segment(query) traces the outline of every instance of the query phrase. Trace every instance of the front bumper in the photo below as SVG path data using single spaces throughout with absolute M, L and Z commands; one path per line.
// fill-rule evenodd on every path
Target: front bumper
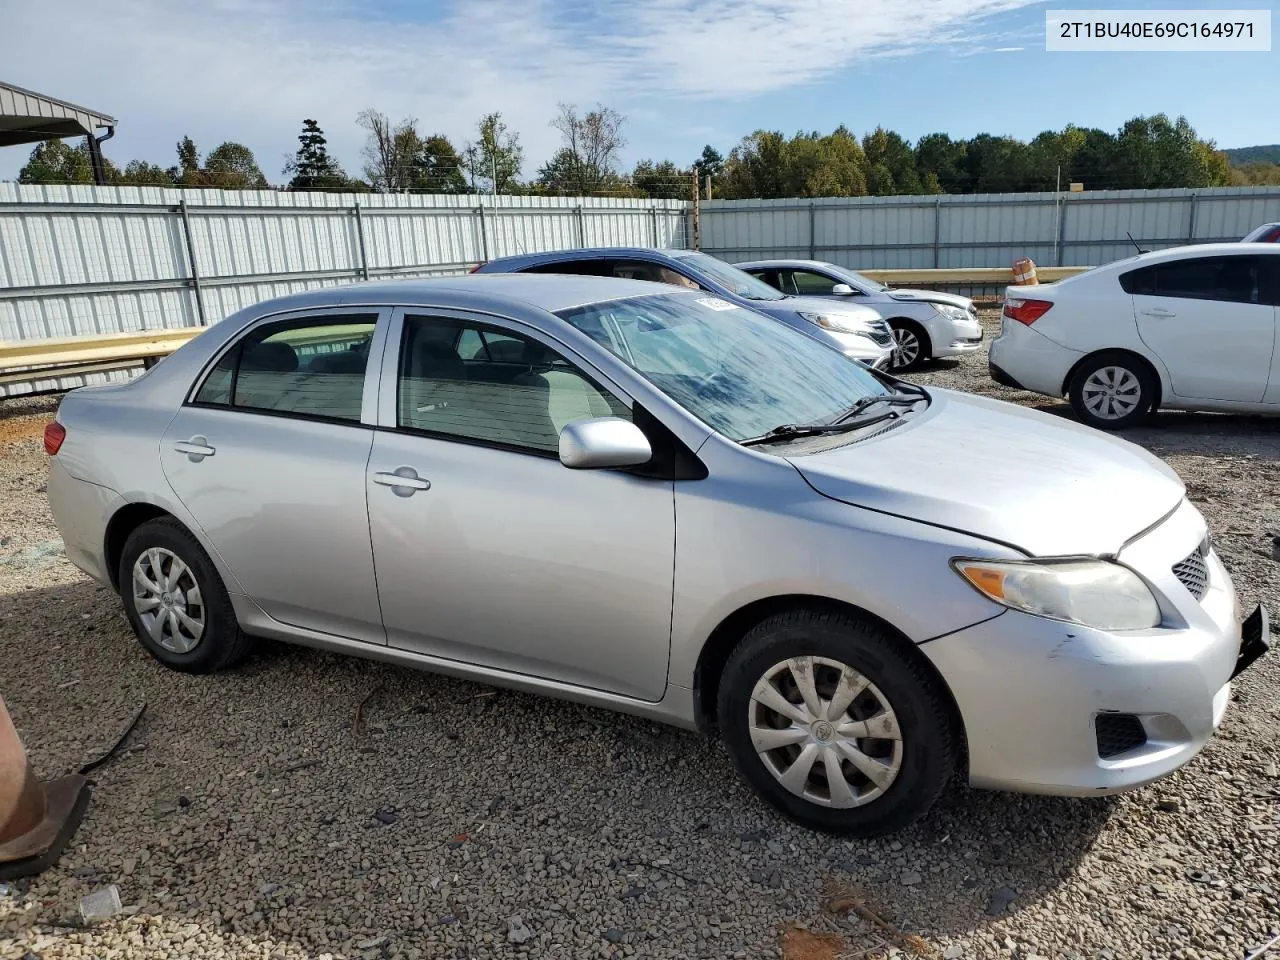
M 1197 756 L 1224 718 L 1230 695 L 1230 682 L 1269 649 L 1271 629 L 1261 607 L 1240 625 L 1232 581 L 1212 551 L 1205 559 L 1209 572 L 1207 592 L 1199 603 L 1173 575 L 1169 565 L 1184 556 L 1204 528 L 1198 514 L 1186 504 L 1165 523 L 1121 552 L 1119 559 L 1146 579 L 1161 604 L 1165 624 L 1151 630 L 1108 632 L 1008 610 L 989 620 L 920 646 L 949 685 L 960 712 L 968 745 L 970 783 L 977 787 L 1062 795 L 1096 795 L 1128 791 L 1169 775 Z M 1117 744 L 1114 731 L 1127 729 L 1135 735 Z
M 984 343 L 984 330 L 977 320 L 954 320 L 944 317 L 940 317 L 939 329 L 931 335 L 933 358 L 941 358 L 959 356 L 979 350 Z

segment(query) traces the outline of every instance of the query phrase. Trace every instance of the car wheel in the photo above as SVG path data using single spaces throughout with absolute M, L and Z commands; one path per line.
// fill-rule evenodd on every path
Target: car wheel
M 719 723 L 731 755 L 744 777 L 766 800 L 791 818 L 813 828 L 859 836 L 874 836 L 899 830 L 923 815 L 931 807 L 953 773 L 957 744 L 948 699 L 929 670 L 882 627 L 847 614 L 799 609 L 771 616 L 750 630 L 730 656 L 720 681 L 718 709 Z
M 891 360 L 891 369 L 898 371 L 910 370 L 918 367 L 931 357 L 931 344 L 927 333 L 916 324 L 902 321 L 890 321 L 894 342 Z
M 1087 360 L 1076 372 L 1069 385 L 1068 393 L 1070 402 L 1079 419 L 1088 425 L 1107 430 L 1122 429 L 1136 425 L 1146 418 L 1155 404 L 1157 389 L 1155 381 L 1146 365 L 1124 354 L 1105 354 Z
M 126 614 L 141 643 L 154 658 L 172 669 L 192 673 L 210 673 L 234 664 L 247 654 L 252 640 L 241 631 L 224 584 L 202 547 L 175 519 L 162 518 L 143 523 L 128 536 L 122 552 L 118 580 Z

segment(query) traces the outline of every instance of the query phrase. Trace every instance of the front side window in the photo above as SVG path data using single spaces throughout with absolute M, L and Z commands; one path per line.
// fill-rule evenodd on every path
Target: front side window
M 255 328 L 224 354 L 199 389 L 194 401 L 199 404 L 322 419 L 360 422 L 365 371 L 376 318 L 371 316 L 279 321 Z
M 789 271 L 791 282 L 789 287 L 783 287 L 791 292 L 800 295 L 814 296 L 819 295 L 825 296 L 830 295 L 836 282 L 829 277 L 814 272 L 801 270 Z
M 398 373 L 397 426 L 447 438 L 495 445 L 544 454 L 557 454 L 560 429 L 573 420 L 612 416 L 630 419 L 630 409 L 558 352 L 531 338 L 470 321 L 426 316 L 406 316 Z
M 865 367 L 805 335 L 767 317 L 713 296 L 673 293 L 599 303 L 560 311 L 557 315 L 619 357 L 701 421 L 734 441 L 758 436 L 784 423 L 832 422 L 863 397 L 891 393 Z
M 1246 303 L 1262 303 L 1261 265 L 1258 258 L 1242 256 L 1220 256 L 1187 259 L 1156 264 L 1123 274 L 1120 278 L 1121 287 L 1129 294 Z

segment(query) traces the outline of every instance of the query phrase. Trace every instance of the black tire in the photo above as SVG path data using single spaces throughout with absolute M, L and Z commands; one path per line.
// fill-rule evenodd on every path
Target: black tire
M 1069 401 L 1078 418 L 1087 425 L 1104 430 L 1118 430 L 1137 426 L 1149 417 L 1159 400 L 1159 388 L 1158 381 L 1145 361 L 1125 352 L 1106 352 L 1087 358 L 1075 371 L 1068 386 Z M 1091 387 L 1090 378 L 1102 371 L 1104 376 L 1108 368 L 1114 372 L 1107 378 L 1126 388 L 1119 391 L 1118 398 L 1122 401 L 1136 399 L 1136 404 L 1129 412 L 1116 416 L 1101 416 L 1091 410 L 1086 401 L 1086 391 Z M 1130 384 L 1136 384 L 1136 396 L 1126 387 Z
M 807 826 L 845 835 L 869 837 L 898 831 L 924 815 L 937 799 L 955 770 L 958 739 L 947 696 L 936 679 L 919 658 L 877 624 L 840 612 L 800 609 L 771 616 L 752 629 L 733 651 L 722 673 L 718 701 L 719 726 L 736 765 L 751 786 L 782 813 Z M 878 796 L 859 806 L 839 808 L 814 802 L 788 790 L 765 764 L 751 737 L 752 693 L 757 683 L 776 665 L 793 657 L 818 656 L 845 664 L 866 678 L 877 689 L 867 693 L 884 698 L 896 716 L 901 738 L 900 765 L 896 776 Z M 825 781 L 825 763 L 817 761 L 814 768 Z M 878 743 L 873 739 L 859 742 L 865 749 Z M 860 710 L 861 696 L 851 709 Z
M 127 617 L 144 648 L 157 660 L 171 669 L 194 674 L 212 673 L 233 665 L 246 657 L 253 640 L 241 630 L 223 582 L 203 548 L 179 522 L 172 518 L 159 518 L 142 524 L 130 533 L 123 548 L 118 574 L 118 582 Z M 193 597 L 189 589 L 192 581 L 199 591 L 199 603 L 183 604 L 182 609 L 191 614 L 198 611 L 204 627 L 190 651 L 180 652 L 168 648 L 151 635 L 138 608 L 133 572 L 139 557 L 154 548 L 169 552 L 186 566 L 188 573 L 178 588 L 184 600 Z M 170 560 L 168 570 L 174 570 Z
M 914 357 L 900 366 L 894 360 L 891 369 L 895 371 L 906 371 L 917 369 L 932 358 L 932 348 L 931 339 L 925 329 L 915 321 L 903 319 L 894 319 L 889 321 L 896 342 L 900 331 L 905 331 L 912 335 L 918 345 L 918 351 Z

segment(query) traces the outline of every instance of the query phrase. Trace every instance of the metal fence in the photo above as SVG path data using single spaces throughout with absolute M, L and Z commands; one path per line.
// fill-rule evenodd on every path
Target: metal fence
M 208 325 L 260 300 L 288 293 L 368 279 L 462 273 L 485 259 L 516 253 L 591 245 L 686 246 L 689 204 L 680 201 L 490 196 L 316 194 L 125 187 L 29 186 L 0 182 L 0 342 Z M 0 396 L 128 377 L 130 370 L 106 374 L 0 384 Z
M 837 198 L 706 202 L 701 211 L 701 246 L 704 251 L 730 261 L 775 258 L 821 259 L 857 269 L 1007 267 L 1018 257 L 1030 257 L 1043 266 L 1099 265 L 1136 253 L 1127 232 L 1146 250 L 1191 243 L 1238 240 L 1259 223 L 1280 220 L 1280 189 L 1273 187 L 1220 188 L 901 197 Z

